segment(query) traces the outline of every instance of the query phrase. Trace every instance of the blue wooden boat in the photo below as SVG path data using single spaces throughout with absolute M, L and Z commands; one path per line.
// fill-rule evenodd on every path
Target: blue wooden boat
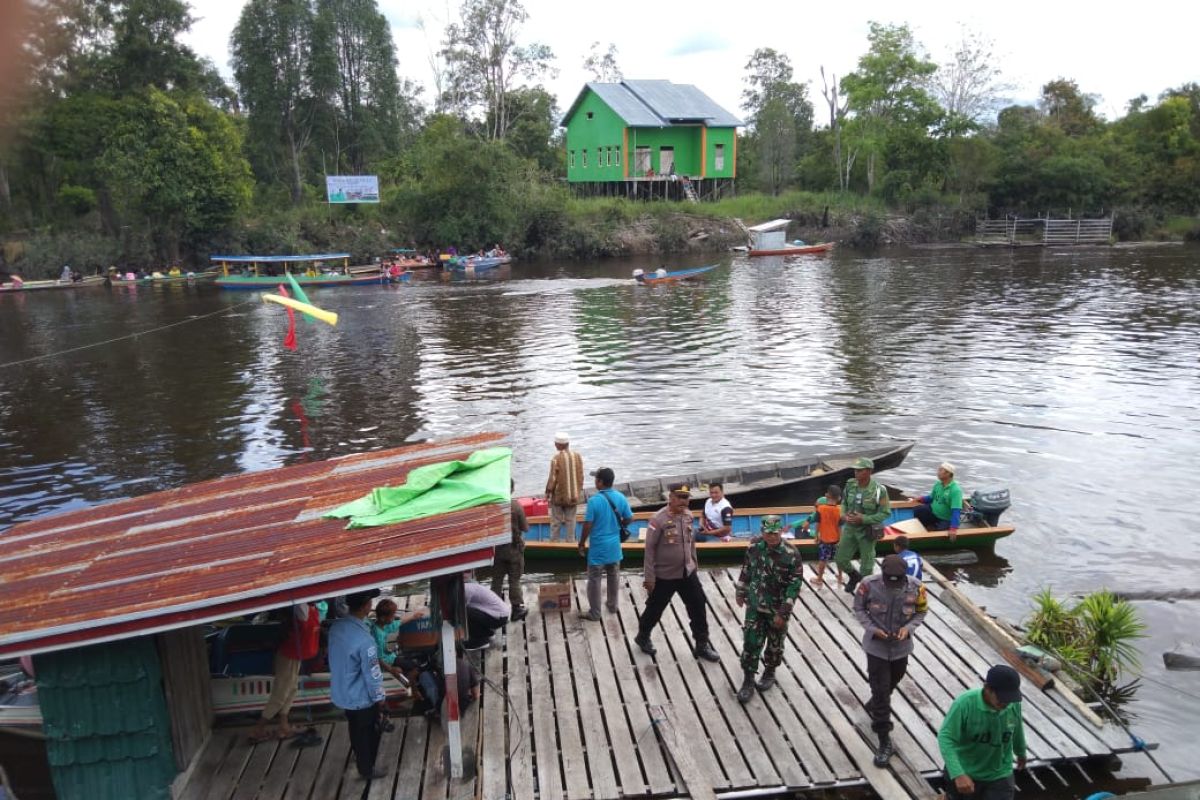
M 446 262 L 448 268 L 457 272 L 481 272 L 497 268 L 512 261 L 512 257 L 508 255 L 502 256 L 475 256 L 457 257 Z
M 759 533 L 762 515 L 773 514 L 780 516 L 786 526 L 798 531 L 801 524 L 813 510 L 813 505 L 800 506 L 735 509 L 732 525 L 732 538 L 728 541 L 698 542 L 697 555 L 702 562 L 718 562 L 741 558 L 753 537 Z M 966 549 L 989 549 L 998 539 L 1011 535 L 1015 529 L 1012 525 L 987 525 L 981 522 L 964 521 L 952 543 L 946 531 L 929 531 L 907 532 L 911 549 L 920 552 Z M 530 529 L 526 536 L 525 555 L 526 559 L 580 560 L 576 542 L 549 542 L 549 517 L 529 517 Z M 623 560 L 636 562 L 642 560 L 645 547 L 643 541 L 647 522 L 657 512 L 636 512 L 630 528 L 632 535 L 630 540 L 622 544 Z M 892 502 L 892 513 L 886 522 L 889 526 L 913 519 L 916 503 L 912 499 Z M 805 560 L 816 560 L 818 542 L 813 538 L 792 538 L 789 542 L 797 547 Z M 877 553 L 881 555 L 893 552 L 893 534 L 889 533 L 877 543 Z M 583 518 L 581 513 L 577 519 L 577 540 L 582 528 Z
M 641 270 L 635 270 L 633 274 L 637 283 L 643 285 L 656 285 L 672 283 L 693 279 L 703 275 L 715 269 L 718 265 L 714 264 L 705 266 L 673 271 L 660 270 L 654 273 L 646 273 Z

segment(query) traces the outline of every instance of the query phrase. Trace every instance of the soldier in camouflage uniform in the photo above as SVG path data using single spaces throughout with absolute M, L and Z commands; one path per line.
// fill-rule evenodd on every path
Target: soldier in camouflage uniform
M 775 684 L 774 672 L 782 660 L 783 641 L 793 605 L 803 583 L 802 559 L 798 550 L 782 539 L 782 520 L 774 514 L 762 517 L 761 536 L 753 540 L 748 547 L 736 590 L 736 602 L 745 608 L 744 635 L 741 663 L 744 673 L 744 681 L 736 696 L 740 703 L 748 702 L 756 686 L 763 693 Z M 755 682 L 761 652 L 765 668 L 761 679 Z

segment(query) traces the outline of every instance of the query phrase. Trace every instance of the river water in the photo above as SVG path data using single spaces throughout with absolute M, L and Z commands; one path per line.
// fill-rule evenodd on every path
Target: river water
M 1200 535 L 1196 519 L 1200 445 L 1200 250 L 1170 247 L 1102 250 L 897 250 L 874 256 L 843 253 L 797 260 L 726 258 L 705 280 L 673 287 L 636 287 L 627 276 L 650 261 L 518 264 L 478 283 L 421 277 L 410 285 L 333 290 L 314 299 L 342 316 L 338 327 L 300 324 L 298 352 L 283 349 L 284 313 L 249 296 L 204 286 L 128 287 L 0 296 L 0 365 L 181 323 L 137 338 L 0 370 L 0 527 L 78 504 L 139 494 L 188 482 L 439 436 L 495 429 L 512 434 L 518 493 L 539 492 L 556 430 L 567 430 L 589 468 L 612 465 L 620 480 L 695 467 L 730 465 L 905 439 L 919 442 L 902 468 L 881 475 L 890 484 L 925 492 L 940 461 L 954 461 L 964 489 L 1007 485 L 1015 503 L 1004 519 L 1018 527 L 990 558 L 954 570 L 970 597 L 1015 623 L 1030 614 L 1030 594 L 1045 586 L 1066 597 L 1105 586 L 1124 592 L 1200 592 Z M 1192 743 L 1200 732 L 1200 673 L 1164 672 L 1160 653 L 1183 644 L 1200 650 L 1200 599 L 1137 601 L 1151 632 L 1142 644 L 1145 679 L 1129 708 L 1136 734 L 1163 744 L 1157 756 L 1176 778 L 1200 775 Z M 1140 757 L 1126 760 L 1132 774 L 1147 768 Z

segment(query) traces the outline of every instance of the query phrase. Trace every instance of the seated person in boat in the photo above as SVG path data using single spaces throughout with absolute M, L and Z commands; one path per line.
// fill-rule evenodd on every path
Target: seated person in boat
M 705 503 L 704 509 L 699 521 L 701 531 L 696 538 L 697 542 L 728 541 L 732 540 L 732 528 L 733 508 L 729 501 L 723 495 L 723 485 L 719 482 L 712 482 L 709 486 L 709 498 Z
M 376 642 L 381 668 L 399 679 L 401 671 L 397 664 L 397 651 L 389 646 L 389 637 L 395 637 L 404 624 L 425 617 L 428 612 L 426 608 L 419 608 L 413 611 L 399 614 L 395 601 L 390 598 L 384 598 L 375 606 L 375 616 L 369 627 Z
M 73 278 L 73 274 L 70 265 L 64 265 L 61 272 L 59 279 L 62 282 L 71 282 Z
M 414 694 L 413 713 L 433 717 L 438 716 L 445 692 L 445 678 L 440 662 L 440 650 L 436 653 L 403 657 L 397 663 Z M 455 668 L 460 710 L 465 710 L 473 703 L 479 699 L 481 680 L 479 672 L 465 656 L 462 646 L 456 648 L 456 663 Z
M 635 280 L 639 283 L 645 283 L 645 275 L 644 270 L 639 268 L 634 270 L 632 274 Z
M 955 467 L 948 462 L 944 462 L 938 467 L 937 478 L 929 494 L 919 497 L 919 504 L 914 510 L 914 515 L 929 531 L 948 531 L 952 543 L 956 538 L 963 506 L 963 498 L 962 491 L 955 479 Z

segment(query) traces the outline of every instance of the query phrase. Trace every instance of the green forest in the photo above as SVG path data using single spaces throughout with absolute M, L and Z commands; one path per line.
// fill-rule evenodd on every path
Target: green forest
M 611 233 L 637 217 L 803 214 L 824 208 L 871 225 L 886 216 L 935 214 L 963 221 L 954 237 L 983 215 L 1114 215 L 1119 238 L 1200 238 L 1200 86 L 1192 82 L 1129 100 L 1123 117 L 1107 121 L 1096 112 L 1097 97 L 1066 76 L 1048 76 L 1035 105 L 1013 105 L 1004 99 L 1010 90 L 988 40 L 967 35 L 949 63 L 935 63 L 905 25 L 872 24 L 854 72 L 799 79 L 789 54 L 763 48 L 728 66 L 743 73 L 742 116 L 736 199 L 715 204 L 633 203 L 574 198 L 567 188 L 559 116 L 572 97 L 554 97 L 543 87 L 559 58 L 549 46 L 525 38 L 526 11 L 518 0 L 463 0 L 430 62 L 434 78 L 431 90 L 401 76 L 427 65 L 399 62 L 389 25 L 374 0 L 248 0 L 229 42 L 232 81 L 182 43 L 195 19 L 184 0 L 32 0 L 19 49 L 17 79 L 0 89 L 0 268 L 40 276 L 69 263 L 88 272 L 111 264 L 152 267 L 171 262 L 202 263 L 211 252 L 316 252 L 337 248 L 365 258 L 401 245 L 477 247 L 499 241 L 520 255 L 595 256 L 616 252 Z M 329 206 L 323 193 L 326 174 L 378 174 L 383 197 L 379 206 Z M 599 81 L 621 78 L 619 52 L 596 43 L 582 65 Z M 677 237 L 663 236 L 660 246 L 668 251 Z

